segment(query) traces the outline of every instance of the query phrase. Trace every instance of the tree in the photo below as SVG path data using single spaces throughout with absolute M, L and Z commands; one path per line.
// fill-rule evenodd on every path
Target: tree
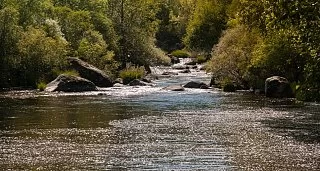
M 226 23 L 227 21 L 225 9 L 226 7 L 226 2 L 215 0 L 197 0 L 196 7 L 190 22 L 189 23 L 187 29 L 186 37 L 184 38 L 184 42 L 188 48 L 194 51 L 203 51 L 209 53 L 211 50 L 213 45 L 217 43 L 220 37 L 222 32 L 226 27 Z
M 21 39 L 19 40 L 18 45 L 19 52 L 21 56 L 20 61 L 20 65 L 19 73 L 17 73 L 16 77 L 21 77 L 20 83 L 23 84 L 19 86 L 26 86 L 30 85 L 35 86 L 35 84 L 43 79 L 48 78 L 53 79 L 53 72 L 63 68 L 65 59 L 67 52 L 67 47 L 68 45 L 65 39 L 61 37 L 48 37 L 48 35 L 43 29 L 39 28 L 29 27 L 22 35 Z M 48 79 L 44 81 L 49 81 Z
M 245 26 L 240 26 L 233 28 L 226 31 L 221 38 L 218 44 L 213 48 L 211 64 L 210 63 L 211 68 L 210 69 L 216 79 L 221 81 L 227 79 L 240 85 L 248 86 L 249 79 L 247 74 L 248 68 L 253 57 L 252 54 L 256 44 L 261 40 L 260 34 L 256 32 L 252 32 Z

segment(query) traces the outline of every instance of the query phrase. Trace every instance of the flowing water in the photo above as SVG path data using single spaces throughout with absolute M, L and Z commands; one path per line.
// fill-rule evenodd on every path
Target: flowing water
M 209 82 L 209 76 L 202 72 L 192 72 L 194 73 L 158 79 L 153 87 L 134 87 L 106 88 L 98 92 L 76 93 L 42 93 L 34 91 L 18 91 L 1 93 L 0 98 L 0 170 L 320 170 L 320 104 L 298 102 L 293 99 L 270 99 L 250 94 L 246 92 L 226 93 L 216 90 L 187 89 L 183 92 L 174 92 L 163 90 L 165 86 L 175 84 L 183 84 L 191 80 Z

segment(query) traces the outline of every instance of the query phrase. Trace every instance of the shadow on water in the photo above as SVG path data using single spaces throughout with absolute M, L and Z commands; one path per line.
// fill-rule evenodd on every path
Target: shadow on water
M 312 103 L 305 103 L 298 101 L 294 99 L 280 99 L 266 98 L 262 96 L 258 96 L 254 95 L 244 92 L 245 93 L 231 94 L 230 93 L 230 97 L 223 99 L 220 105 L 223 105 L 230 110 L 236 110 L 251 109 L 256 110 L 260 109 L 265 110 L 269 109 L 279 115 L 275 116 L 265 117 L 259 120 L 264 126 L 270 128 L 275 133 L 285 137 L 291 137 L 301 142 L 308 143 L 320 143 L 320 105 Z
M 282 116 L 272 117 L 267 117 L 259 121 L 265 126 L 271 128 L 271 131 L 284 137 L 291 137 L 298 141 L 306 143 L 320 143 L 320 105 L 313 103 L 305 103 L 298 101 L 294 99 L 277 99 L 267 98 L 260 96 L 255 96 L 244 94 L 239 97 L 235 96 L 233 102 L 230 102 L 230 98 L 228 103 L 233 103 L 240 104 L 241 106 L 257 108 L 268 108 L 272 109 L 276 113 L 282 113 Z
M 289 106 L 284 109 L 281 108 L 277 110 L 286 110 L 287 114 L 280 118 L 271 118 L 261 121 L 262 123 L 271 128 L 275 132 L 280 135 L 285 136 L 291 137 L 301 142 L 308 143 L 320 143 L 320 106 L 312 104 L 301 105 L 299 104 L 293 108 L 292 109 L 292 104 L 288 104 Z
M 98 96 L 85 96 L 87 97 L 79 96 L 49 97 L 42 97 L 20 99 L 14 98 L 8 98 L 0 99 L 0 130 L 9 130 L 38 129 L 48 129 L 71 128 L 102 128 L 109 127 L 109 122 L 113 120 L 121 120 L 139 116 L 151 111 L 147 106 L 139 106 L 139 112 L 135 112 L 135 104 L 131 103 L 126 103 L 126 101 L 118 101 Z

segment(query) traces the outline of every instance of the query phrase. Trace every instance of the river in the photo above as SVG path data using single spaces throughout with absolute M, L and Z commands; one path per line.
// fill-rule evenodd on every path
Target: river
M 175 84 L 183 84 L 191 80 L 209 82 L 211 77 L 202 72 L 195 72 L 188 74 L 163 78 L 155 81 L 156 87 L 124 87 L 103 89 L 98 92 L 76 93 L 46 93 L 34 91 L 15 91 L 0 93 L 0 170 L 271 170 L 320 170 L 320 105 L 315 103 L 302 103 L 292 99 L 270 99 L 245 92 L 225 93 L 218 90 L 211 90 L 188 89 L 182 92 L 174 92 L 163 90 L 165 86 Z

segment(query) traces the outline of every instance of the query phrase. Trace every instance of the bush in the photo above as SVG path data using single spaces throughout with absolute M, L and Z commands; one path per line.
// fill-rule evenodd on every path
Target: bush
M 37 85 L 37 89 L 40 91 L 44 91 L 46 87 L 46 83 L 42 82 L 39 82 Z
M 145 72 L 144 67 L 127 66 L 127 68 L 121 71 L 120 72 L 120 78 L 124 79 L 123 80 L 123 84 L 127 84 L 136 79 L 140 79 L 144 76 Z
M 236 87 L 232 81 L 230 79 L 226 78 L 221 82 L 221 86 L 224 92 L 234 92 L 236 91 Z
M 176 57 L 181 58 L 189 58 L 190 56 L 191 55 L 187 52 L 183 50 L 176 50 L 171 53 L 171 54 Z
M 280 75 L 286 78 L 291 82 L 296 82 L 302 79 L 304 67 L 306 61 L 305 57 L 301 56 L 291 42 L 292 37 L 290 32 L 284 31 L 278 31 L 277 33 L 269 35 L 263 39 L 265 40 L 259 42 L 252 53 L 251 65 L 248 67 L 249 75 L 252 78 L 259 79 L 263 80 L 271 76 L 276 75 Z
M 200 55 L 196 57 L 196 60 L 198 64 L 201 64 L 206 62 L 207 60 L 207 59 L 204 55 Z
M 250 62 L 252 58 L 252 52 L 254 48 L 257 43 L 261 38 L 259 34 L 255 32 L 250 30 L 245 26 L 240 26 L 230 29 L 228 29 L 220 39 L 219 43 L 213 48 L 213 52 L 210 64 L 210 70 L 213 74 L 214 77 L 218 80 L 222 80 L 228 78 L 234 82 L 239 85 L 243 85 L 247 80 L 247 72 L 249 65 L 250 67 Z

